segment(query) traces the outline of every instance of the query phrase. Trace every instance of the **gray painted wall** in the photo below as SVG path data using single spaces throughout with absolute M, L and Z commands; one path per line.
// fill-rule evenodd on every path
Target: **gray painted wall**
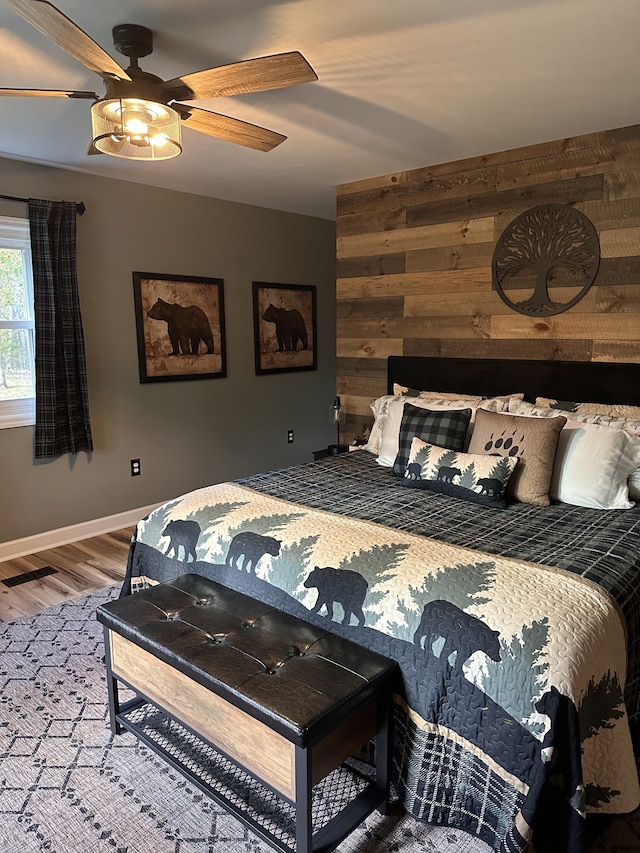
M 328 414 L 335 391 L 335 226 L 333 222 L 0 158 L 0 191 L 9 195 L 84 201 L 87 211 L 78 221 L 78 275 L 85 336 L 94 452 L 43 463 L 33 461 L 33 427 L 0 430 L 0 457 L 2 461 L 2 511 L 0 515 L 0 541 L 9 541 L 161 502 L 195 488 L 256 472 L 311 461 L 312 451 L 334 440 Z M 140 384 L 139 377 L 132 277 L 132 270 L 224 278 L 228 378 Z M 252 280 L 317 286 L 318 370 L 256 376 L 254 366 L 252 300 Z M 25 205 L 0 201 L 0 214 L 27 215 Z M 142 476 L 130 476 L 130 459 L 141 457 Z M 285 432 L 295 429 L 295 442 L 288 446 Z

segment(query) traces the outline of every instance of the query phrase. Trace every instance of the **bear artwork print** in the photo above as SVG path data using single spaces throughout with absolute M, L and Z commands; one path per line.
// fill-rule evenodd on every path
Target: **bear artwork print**
M 316 287 L 304 285 L 281 285 L 253 282 L 254 330 L 256 373 L 278 372 L 316 369 Z
M 185 379 L 206 379 L 226 376 L 226 352 L 224 310 L 224 284 L 223 279 L 134 272 L 133 277 L 140 378 L 141 383 Z

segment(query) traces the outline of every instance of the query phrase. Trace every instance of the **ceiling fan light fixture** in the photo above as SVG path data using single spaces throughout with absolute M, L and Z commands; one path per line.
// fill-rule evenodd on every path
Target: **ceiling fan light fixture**
M 165 160 L 178 156 L 182 150 L 180 114 L 171 107 L 164 104 L 138 98 L 109 98 L 96 101 L 91 108 L 92 130 L 92 143 L 98 151 L 116 157 L 133 160 Z

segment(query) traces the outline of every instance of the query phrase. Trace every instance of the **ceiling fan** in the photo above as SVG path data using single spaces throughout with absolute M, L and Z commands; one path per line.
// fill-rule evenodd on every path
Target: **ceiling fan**
M 182 152 L 181 125 L 209 135 L 261 151 L 270 151 L 286 139 L 284 135 L 240 120 L 181 102 L 190 100 L 265 91 L 317 80 L 317 76 L 304 57 L 297 51 L 265 56 L 207 69 L 166 80 L 139 69 L 138 60 L 153 51 L 153 34 L 145 27 L 134 24 L 124 24 L 113 27 L 114 47 L 129 59 L 129 67 L 125 70 L 78 26 L 47 0 L 5 0 L 19 15 L 86 67 L 101 76 L 106 91 L 102 97 L 91 91 L 0 88 L 0 96 L 57 97 L 92 100 L 92 138 L 88 154 L 104 153 L 133 160 L 156 160 L 173 158 Z

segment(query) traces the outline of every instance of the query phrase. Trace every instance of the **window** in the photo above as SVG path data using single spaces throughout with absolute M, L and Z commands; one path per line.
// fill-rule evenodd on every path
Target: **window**
M 0 428 L 15 427 L 33 424 L 35 419 L 34 346 L 35 342 L 32 267 L 28 219 L 0 216 Z

